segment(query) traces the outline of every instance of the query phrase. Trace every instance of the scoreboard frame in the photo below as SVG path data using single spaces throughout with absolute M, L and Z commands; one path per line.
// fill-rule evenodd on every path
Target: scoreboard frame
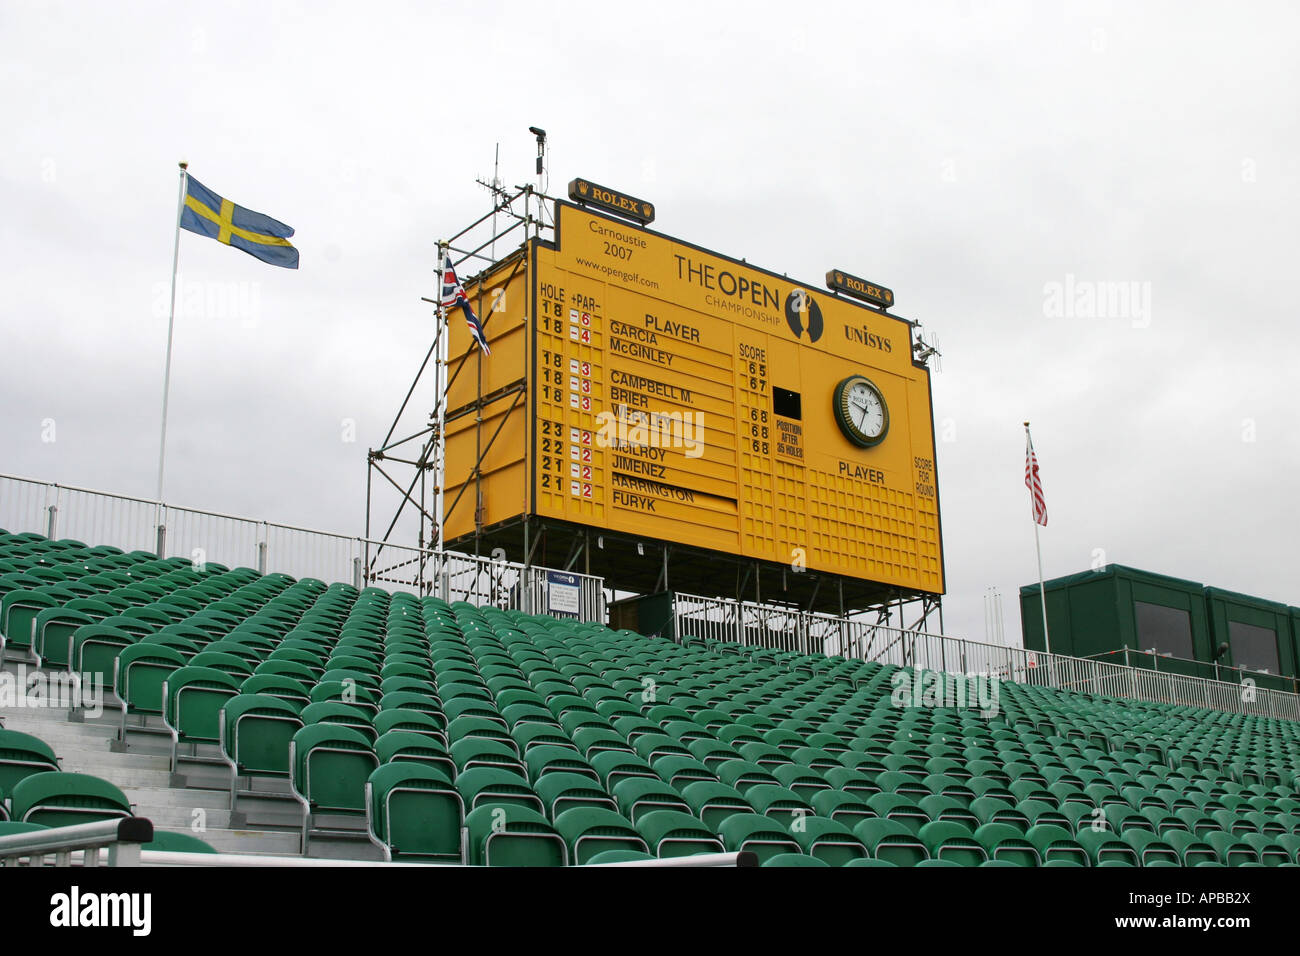
M 910 587 L 809 566 L 794 574 L 789 564 L 730 550 L 720 551 L 666 538 L 572 521 L 540 513 L 538 452 L 539 430 L 538 396 L 540 348 L 539 337 L 542 270 L 539 251 L 561 252 L 567 209 L 606 223 L 613 229 L 633 232 L 692 251 L 777 283 L 816 291 L 816 286 L 716 251 L 607 214 L 589 206 L 556 199 L 554 238 L 530 237 L 515 255 L 523 253 L 526 263 L 525 352 L 523 374 L 527 403 L 508 414 L 527 414 L 523 499 L 514 515 L 476 514 L 474 533 L 459 533 L 445 541 L 445 546 L 481 553 L 485 547 L 500 548 L 524 561 L 534 560 L 537 548 L 565 542 L 570 562 L 585 554 L 589 570 L 593 556 L 593 535 L 601 551 L 598 570 L 613 589 L 649 592 L 670 588 L 669 556 L 692 577 L 691 590 L 714 588 L 719 593 L 741 594 L 753 582 L 755 597 L 762 596 L 762 578 L 766 571 L 770 598 L 772 572 L 780 572 L 782 597 L 813 609 L 858 609 L 906 600 L 938 597 L 946 591 L 946 555 L 942 546 L 942 517 L 930 368 L 915 358 L 912 333 L 916 323 L 831 290 L 817 293 L 826 300 L 861 313 L 865 319 L 890 321 L 907 349 L 906 361 L 924 385 L 933 491 L 934 534 L 940 586 L 934 589 Z M 505 259 L 464 283 L 472 300 L 497 278 Z M 495 354 L 485 360 L 472 349 L 459 353 L 453 347 L 449 367 L 468 360 L 481 367 Z M 645 551 L 647 545 L 662 557 L 662 568 L 649 569 Z M 479 417 L 489 397 L 479 387 Z M 490 314 L 484 321 L 489 342 L 494 338 Z M 610 289 L 617 288 L 611 280 L 591 279 Z M 447 408 L 449 418 L 466 409 Z M 815 411 L 830 416 L 830 408 Z M 829 578 L 832 588 L 820 587 Z

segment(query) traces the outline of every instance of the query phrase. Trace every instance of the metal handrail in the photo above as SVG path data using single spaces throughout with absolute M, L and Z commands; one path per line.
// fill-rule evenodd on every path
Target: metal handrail
M 169 553 L 184 554 L 194 547 L 195 558 L 256 567 L 264 573 L 273 566 L 289 574 L 351 581 L 357 587 L 373 583 L 421 588 L 422 593 L 440 593 L 450 599 L 479 598 L 490 590 L 493 604 L 500 593 L 511 606 L 535 613 L 548 593 L 548 573 L 559 569 L 496 560 L 486 557 L 405 545 L 201 509 L 172 505 L 165 502 L 0 473 L 0 492 L 8 482 L 19 487 L 13 494 L 0 493 L 0 524 L 15 530 L 31 530 L 56 538 L 59 522 L 97 529 L 93 536 L 115 538 L 90 542 L 134 548 L 143 546 L 165 558 Z M 580 590 L 579 615 L 584 620 L 605 621 L 604 578 L 566 570 L 578 581 Z M 501 573 L 516 576 L 504 591 L 496 586 Z M 109 526 L 111 533 L 104 536 L 102 526 Z
M 1193 706 L 1259 716 L 1300 721 L 1300 695 L 1270 688 L 1247 688 L 1242 684 L 1002 645 L 987 644 L 944 635 L 912 631 L 868 622 L 773 607 L 771 613 L 798 617 L 800 634 L 809 636 L 815 623 L 837 625 L 841 639 L 846 633 L 853 635 L 833 649 L 802 647 L 804 653 L 818 650 L 838 656 L 956 674 L 982 674 L 1015 683 L 1046 686 L 1061 690 L 1153 702 Z M 744 646 L 758 641 L 760 646 L 790 651 L 784 640 L 789 631 L 769 633 L 760 626 L 747 626 L 746 618 L 757 606 L 749 602 L 678 593 L 673 604 L 678 639 L 691 630 L 693 637 L 717 638 Z M 888 638 L 880 648 L 859 638 L 882 633 Z
M 85 865 L 92 866 L 99 864 L 99 849 L 108 849 L 108 866 L 136 865 L 141 857 L 140 845 L 152 841 L 155 828 L 150 820 L 137 816 L 59 827 L 0 836 L 0 865 L 17 865 L 19 860 L 26 858 L 35 863 L 50 854 L 56 855 L 56 865 L 66 866 L 71 864 L 71 854 L 78 851 L 86 851 Z
M 457 862 L 437 863 L 416 863 L 376 861 L 220 853 L 191 853 L 167 851 L 142 851 L 139 860 L 139 866 L 258 867 L 331 868 L 405 867 L 410 868 L 446 867 L 464 869 L 466 865 Z M 592 864 L 598 866 L 703 867 L 728 867 L 757 865 L 753 853 L 744 852 L 701 854 L 696 856 L 603 864 Z
M 1202 667 L 1213 667 L 1216 672 L 1227 672 L 1251 678 L 1262 677 L 1274 680 L 1290 681 L 1294 685 L 1300 684 L 1297 679 L 1284 674 L 1263 670 L 1256 670 L 1242 666 L 1222 664 L 1217 661 L 1203 661 L 1191 658 L 1184 658 L 1147 649 L 1124 647 L 1081 657 L 1085 660 L 1096 660 L 1102 662 L 1104 658 L 1123 654 L 1126 668 L 1136 666 L 1129 663 L 1130 655 L 1139 655 L 1159 661 L 1165 661 Z M 1199 675 L 1186 675 L 1181 674 L 1177 676 L 1199 677 Z M 1156 668 L 1139 668 L 1146 670 L 1160 670 Z M 1200 678 L 1204 679 L 1219 679 L 1217 678 Z

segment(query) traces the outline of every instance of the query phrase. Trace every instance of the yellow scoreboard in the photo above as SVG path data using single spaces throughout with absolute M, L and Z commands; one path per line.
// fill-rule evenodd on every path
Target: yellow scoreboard
M 447 419 L 444 541 L 454 544 L 481 530 L 525 515 L 923 592 L 944 592 L 929 372 L 913 359 L 910 322 L 576 205 L 558 202 L 554 243 L 535 241 L 466 288 L 485 324 L 492 354 L 484 357 L 473 346 L 464 323 L 452 315 Z

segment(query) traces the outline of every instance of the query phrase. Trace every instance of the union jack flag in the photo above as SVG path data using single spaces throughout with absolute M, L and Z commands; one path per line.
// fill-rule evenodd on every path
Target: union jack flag
M 471 336 L 486 356 L 491 354 L 483 329 L 482 323 L 474 311 L 457 277 L 449 254 L 446 254 L 442 266 L 442 278 L 440 302 L 444 310 L 459 307 L 464 312 Z
M 1033 518 L 1036 523 L 1043 526 L 1047 526 L 1047 513 L 1044 494 L 1039 471 L 1039 467 L 1027 428 L 1027 453 L 1025 475 L 1025 482 L 1031 493 L 1033 513 Z

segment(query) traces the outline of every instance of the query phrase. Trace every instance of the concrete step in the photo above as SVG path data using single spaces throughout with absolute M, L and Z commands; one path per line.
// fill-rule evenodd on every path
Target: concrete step
M 121 787 L 128 800 L 138 807 L 156 807 L 182 808 L 189 810 L 200 807 L 209 810 L 228 810 L 229 799 L 226 793 L 213 790 L 193 790 L 174 788 L 168 786 L 154 787 Z M 149 815 L 141 812 L 143 816 Z
M 5 729 L 32 735 L 49 746 L 59 755 L 70 752 L 90 752 L 110 755 L 109 741 L 97 737 L 81 735 L 74 733 L 52 732 L 42 732 L 38 729 L 26 727 L 6 727 Z
M 159 717 L 129 718 L 125 744 L 118 740 L 120 713 L 110 708 L 97 717 L 87 717 L 84 712 L 71 716 L 65 709 L 11 708 L 0 709 L 0 721 L 6 729 L 32 734 L 52 746 L 65 771 L 91 773 L 120 787 L 139 815 L 152 820 L 158 830 L 196 835 L 220 852 L 275 856 L 297 856 L 300 851 L 301 807 L 290 798 L 287 779 L 240 779 L 242 790 L 252 786 L 263 795 L 241 797 L 236 813 L 229 810 L 229 772 L 226 764 L 211 760 L 219 754 L 214 744 L 179 747 L 177 773 L 171 773 L 170 738 L 164 734 L 142 732 L 142 726 L 150 730 L 166 730 Z M 317 822 L 323 826 L 340 826 L 350 831 L 345 837 L 318 837 L 312 841 L 312 856 L 346 859 L 382 859 L 380 852 L 369 844 L 354 818 L 329 818 Z
M 229 765 L 222 763 L 201 763 L 182 759 L 170 782 L 173 787 L 228 791 L 230 782 Z
M 69 721 L 64 711 L 37 711 L 30 709 L 7 708 L 0 711 L 0 720 L 6 729 L 15 730 L 40 736 L 56 734 L 68 737 L 107 740 L 116 736 L 116 725 L 102 721 Z
M 232 821 L 243 827 L 243 821 L 232 817 L 231 812 L 224 808 L 193 807 L 189 806 L 170 806 L 135 804 L 136 815 L 147 818 L 153 822 L 156 828 L 180 830 L 189 829 L 198 824 L 206 828 L 228 829 L 232 828 Z
M 76 764 L 86 767 L 100 767 L 106 772 L 117 770 L 132 770 L 169 772 L 170 766 L 168 757 L 164 755 L 113 753 L 103 750 L 63 747 L 54 744 L 54 751 L 64 765 Z M 85 771 L 101 775 L 100 771 L 89 770 Z
M 350 860 L 383 861 L 384 857 L 382 850 L 363 837 L 359 839 L 342 839 L 318 836 L 312 838 L 309 844 L 307 855 L 312 858 Z
M 121 789 L 144 787 L 167 787 L 171 780 L 171 774 L 166 770 L 155 770 L 123 768 L 116 764 L 110 755 L 106 758 L 73 757 L 64 760 L 62 766 L 65 771 L 87 773 L 103 778 Z
M 209 827 L 203 831 L 194 831 L 189 825 L 176 827 L 156 827 L 158 829 L 195 836 L 207 843 L 220 853 L 255 853 L 267 855 L 299 856 L 301 838 L 299 832 L 229 829 Z
M 273 829 L 284 828 L 293 829 L 300 828 L 302 819 L 302 806 L 295 801 L 279 800 L 268 800 L 256 798 L 240 797 L 236 811 L 243 824 L 252 828 Z

